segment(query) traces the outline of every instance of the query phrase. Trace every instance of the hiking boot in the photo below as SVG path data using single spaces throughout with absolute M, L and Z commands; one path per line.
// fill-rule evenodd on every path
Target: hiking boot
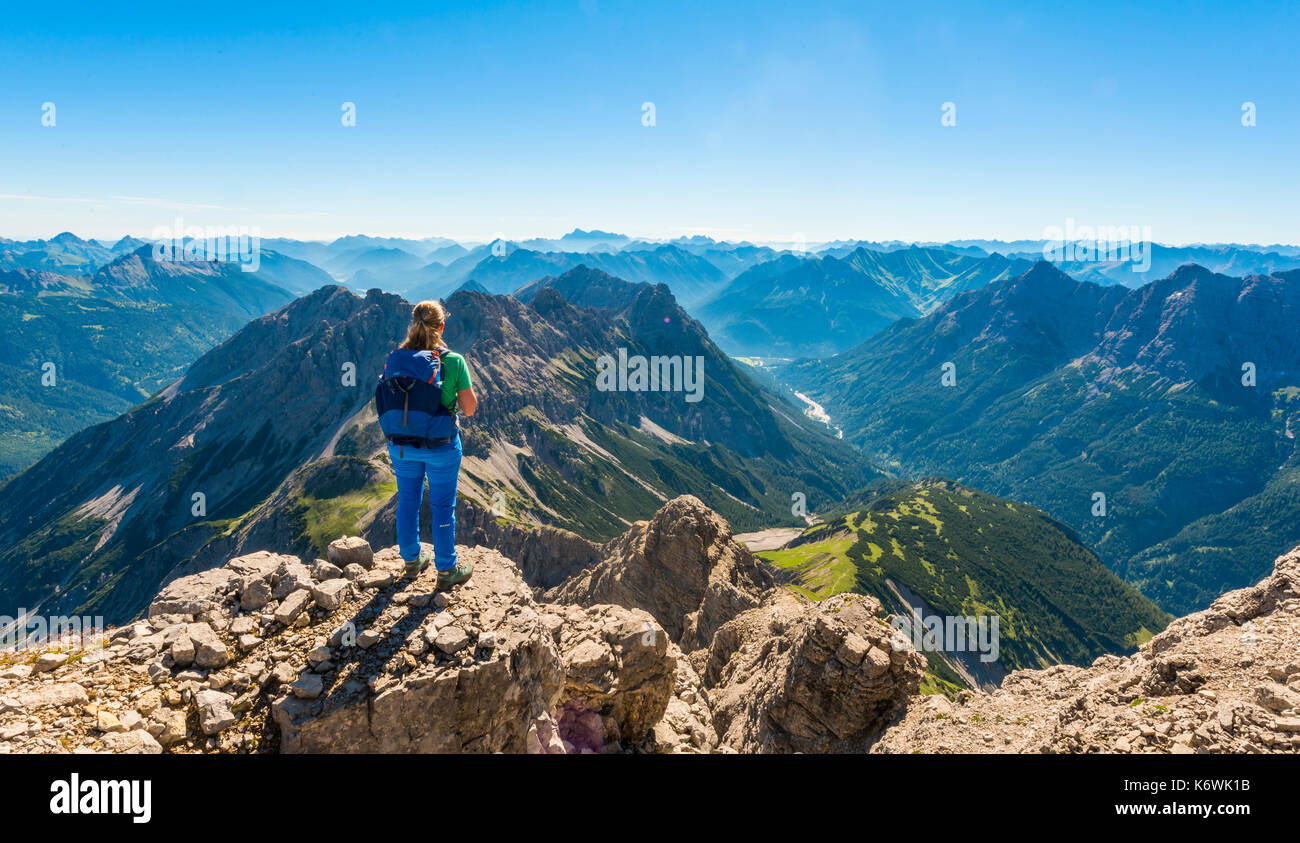
M 472 563 L 465 561 L 461 561 L 453 568 L 445 571 L 439 570 L 437 580 L 440 587 L 444 586 L 449 587 L 462 583 L 470 579 L 473 569 Z
M 405 575 L 410 578 L 414 579 L 429 565 L 432 560 L 433 556 L 431 552 L 423 549 L 417 560 L 413 560 L 405 562 Z

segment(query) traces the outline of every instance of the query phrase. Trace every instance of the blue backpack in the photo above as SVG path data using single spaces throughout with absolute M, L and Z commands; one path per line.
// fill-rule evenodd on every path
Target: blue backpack
M 442 377 L 441 352 L 411 350 L 398 348 L 391 352 L 379 379 L 375 394 L 376 409 L 381 429 L 388 440 L 394 444 L 426 448 L 439 447 L 450 442 L 457 432 L 457 418 L 442 402 Z

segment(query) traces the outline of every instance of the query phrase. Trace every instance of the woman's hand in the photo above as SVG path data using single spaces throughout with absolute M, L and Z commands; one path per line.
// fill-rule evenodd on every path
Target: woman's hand
M 467 417 L 473 416 L 478 406 L 478 401 L 472 387 L 457 392 L 457 402 L 460 413 Z

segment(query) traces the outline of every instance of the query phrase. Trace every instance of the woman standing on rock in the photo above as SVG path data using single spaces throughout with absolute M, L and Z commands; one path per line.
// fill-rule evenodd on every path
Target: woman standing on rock
M 472 417 L 478 402 L 472 387 L 467 363 L 461 355 L 451 351 L 441 341 L 447 313 L 439 302 L 427 300 L 415 305 L 406 340 L 388 356 L 376 390 L 376 408 L 397 480 L 396 533 L 407 576 L 415 577 L 434 560 L 439 585 L 455 585 L 471 578 L 472 564 L 458 561 L 455 546 L 455 510 L 458 475 L 463 454 L 457 412 Z M 426 475 L 433 521 L 434 554 L 421 550 L 419 538 L 419 517 Z

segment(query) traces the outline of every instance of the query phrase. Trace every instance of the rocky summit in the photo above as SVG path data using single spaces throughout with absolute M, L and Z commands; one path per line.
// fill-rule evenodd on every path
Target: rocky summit
M 563 581 L 533 569 L 529 574 L 495 548 L 459 546 L 460 558 L 475 565 L 471 581 L 439 590 L 431 570 L 405 579 L 396 547 L 379 548 L 354 535 L 335 539 L 317 560 L 259 550 L 166 583 L 135 622 L 94 634 L 89 642 L 60 639 L 6 653 L 0 664 L 0 751 L 178 753 L 494 752 L 551 754 L 753 752 L 870 752 L 1294 751 L 1300 743 L 1300 550 L 1278 561 L 1275 574 L 1254 588 L 1225 595 L 1208 610 L 1175 622 L 1130 658 L 1104 657 L 1092 665 L 1012 673 L 994 694 L 963 694 L 958 701 L 917 694 L 926 662 L 893 628 L 875 597 L 844 593 L 816 603 L 797 594 L 732 538 L 728 524 L 696 499 L 685 495 L 605 545 L 586 545 L 575 559 L 557 558 Z
M 1273 573 L 1255 586 L 1226 593 L 1205 610 L 1177 619 L 1130 657 L 1101 656 L 1088 668 L 1060 665 L 1043 670 L 1012 672 L 993 693 L 964 692 L 955 704 L 940 696 L 914 698 L 906 716 L 873 745 L 871 752 L 969 753 L 973 752 L 1244 753 L 1300 751 L 1300 552 L 1299 548 L 1276 560 Z
M 734 541 L 728 523 L 692 496 L 682 496 L 666 504 L 651 521 L 638 523 L 602 548 L 603 560 L 547 592 L 553 600 L 588 605 L 605 602 L 641 608 L 655 616 L 679 645 L 688 652 L 707 648 L 718 628 L 744 610 L 755 608 L 774 583 L 773 574 L 756 560 L 744 546 Z

